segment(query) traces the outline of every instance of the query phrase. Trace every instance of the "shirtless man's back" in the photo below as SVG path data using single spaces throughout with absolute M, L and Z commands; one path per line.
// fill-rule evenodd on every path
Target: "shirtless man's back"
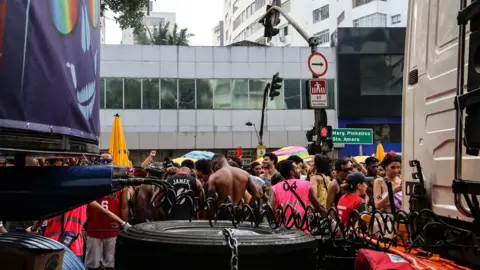
M 218 205 L 224 203 L 227 198 L 230 197 L 233 204 L 237 205 L 244 196 L 246 191 L 251 194 L 250 204 L 253 204 L 258 198 L 258 190 L 247 172 L 239 168 L 236 168 L 229 165 L 227 160 L 222 155 L 216 155 L 212 160 L 213 169 L 216 171 L 208 180 L 208 189 L 210 196 L 217 191 L 219 198 Z

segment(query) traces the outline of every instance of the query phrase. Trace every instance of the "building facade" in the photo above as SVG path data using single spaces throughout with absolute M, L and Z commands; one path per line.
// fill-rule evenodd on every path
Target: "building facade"
M 319 37 L 322 46 L 330 46 L 332 39 L 335 40 L 338 27 L 405 27 L 407 22 L 408 1 L 402 0 L 314 0 L 310 1 L 300 0 L 282 0 L 282 9 L 290 15 L 307 33 Z M 263 27 L 257 20 L 265 13 L 269 0 L 226 0 L 224 12 L 226 44 L 244 40 L 248 40 L 261 43 L 265 43 Z M 280 33 L 272 39 L 271 46 L 307 46 L 306 42 L 282 16 L 279 26 Z
M 100 29 L 101 35 L 101 44 L 105 44 L 106 40 L 106 18 L 102 16 L 100 20 L 100 24 L 101 30 Z
M 164 24 L 168 22 L 170 25 L 170 29 L 172 29 L 176 21 L 176 13 L 170 12 L 148 12 L 143 19 L 143 24 L 149 33 L 153 33 L 155 27 L 159 28 L 159 25 Z M 122 45 L 129 45 L 136 44 L 136 43 L 132 27 L 122 30 Z
M 401 152 L 401 120 L 405 33 L 405 28 L 339 28 L 337 51 L 338 71 L 338 100 L 339 128 L 365 128 L 373 130 L 373 145 L 346 145 L 340 152 L 340 156 L 365 154 L 370 155 L 376 151 L 376 143 L 381 142 L 386 151 Z
M 260 122 L 264 88 L 271 79 L 274 73 L 279 72 L 284 79 L 281 95 L 268 102 L 264 126 L 264 143 L 270 150 L 290 145 L 307 145 L 305 131 L 311 129 L 314 123 L 314 111 L 306 109 L 305 80 L 312 77 L 306 62 L 311 51 L 306 47 L 203 47 L 155 46 L 125 45 L 103 45 L 101 57 L 101 133 L 100 146 L 103 150 L 108 148 L 113 117 L 116 113 L 120 114 L 127 144 L 133 160 L 138 163 L 151 150 L 158 150 L 164 156 L 176 157 L 194 149 L 203 150 L 226 151 L 233 150 L 240 146 L 247 151 L 252 151 L 258 143 L 256 130 L 260 129 Z M 328 81 L 330 102 L 330 107 L 327 111 L 329 125 L 337 127 L 336 100 L 336 58 L 334 49 L 324 47 L 321 51 L 329 60 L 329 69 L 325 77 Z M 246 122 L 252 122 L 256 126 L 245 126 Z
M 224 33 L 225 35 L 224 27 L 224 23 L 223 21 L 219 21 L 219 23 L 213 28 L 212 41 L 212 45 L 215 46 L 224 46 Z

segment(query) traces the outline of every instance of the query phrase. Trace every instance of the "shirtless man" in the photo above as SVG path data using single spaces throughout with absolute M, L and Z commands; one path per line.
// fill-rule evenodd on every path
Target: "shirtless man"
M 218 205 L 222 205 L 229 196 L 233 205 L 237 205 L 244 196 L 246 191 L 250 192 L 251 198 L 249 204 L 253 205 L 259 198 L 258 190 L 247 172 L 241 169 L 230 166 L 226 158 L 222 155 L 217 154 L 212 159 L 212 166 L 215 173 L 211 175 L 208 181 L 208 191 L 210 196 L 217 192 L 219 197 Z

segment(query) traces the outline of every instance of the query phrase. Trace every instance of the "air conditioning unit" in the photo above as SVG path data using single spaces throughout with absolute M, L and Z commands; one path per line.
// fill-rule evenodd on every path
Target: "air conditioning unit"
M 286 37 L 284 36 L 282 36 L 279 38 L 280 42 L 285 43 L 286 41 Z

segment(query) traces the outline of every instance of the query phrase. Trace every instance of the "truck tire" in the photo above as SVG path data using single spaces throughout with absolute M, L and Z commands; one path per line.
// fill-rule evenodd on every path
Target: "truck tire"
M 9 248 L 15 248 L 32 249 L 46 251 L 50 250 L 55 251 L 62 249 L 64 250 L 62 270 L 85 270 L 85 266 L 75 254 L 68 248 L 62 244 L 56 241 L 46 237 L 25 233 L 0 233 L 0 246 L 2 249 Z
M 252 228 L 250 224 L 244 224 L 235 229 L 229 221 L 220 221 L 212 228 L 207 221 L 158 221 L 160 222 L 141 223 L 119 233 L 116 244 L 115 265 L 116 270 L 139 269 L 146 269 L 157 263 L 154 267 L 165 269 L 198 269 L 221 270 L 230 269 L 230 260 L 232 256 L 232 252 L 226 241 L 222 232 L 224 228 L 233 228 L 233 236 L 238 242 L 238 249 L 239 269 L 260 270 L 272 269 L 279 270 L 288 269 L 317 270 L 317 243 L 314 237 L 298 230 L 273 230 L 268 227 Z

